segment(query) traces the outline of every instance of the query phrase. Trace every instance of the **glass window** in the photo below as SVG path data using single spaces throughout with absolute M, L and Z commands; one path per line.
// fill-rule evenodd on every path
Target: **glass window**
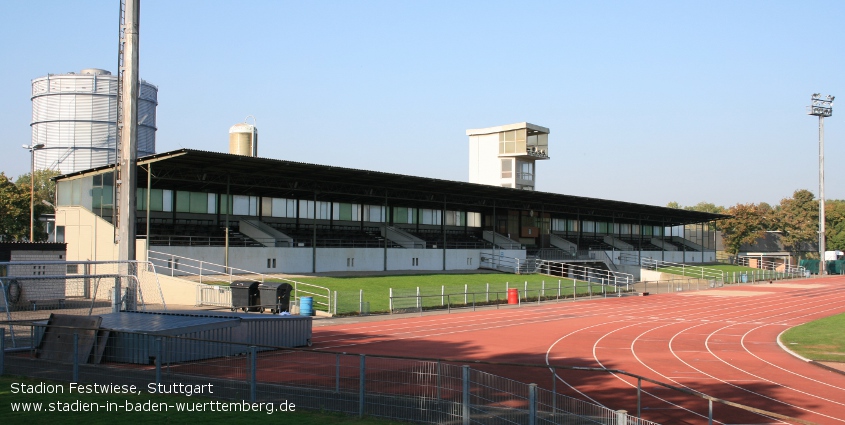
M 207 213 L 207 207 L 208 203 L 207 199 L 208 197 L 206 193 L 190 192 L 190 207 L 189 209 L 191 213 Z
M 162 190 L 162 201 L 163 206 L 162 210 L 166 212 L 173 212 L 173 190 Z
M 409 215 L 408 208 L 404 207 L 393 207 L 393 222 L 399 224 L 407 224 L 409 221 Z
M 176 191 L 176 212 L 190 212 L 190 192 L 186 191 Z
M 502 178 L 506 178 L 508 179 L 512 178 L 513 159 L 507 158 L 501 160 L 501 170 L 502 168 L 501 176 Z
M 467 226 L 470 227 L 481 227 L 481 213 L 477 212 L 467 212 Z
M 163 189 L 151 189 L 150 194 L 150 211 L 163 211 Z
M 207 212 L 210 214 L 216 214 L 217 210 L 217 195 L 214 193 L 211 193 L 207 194 Z

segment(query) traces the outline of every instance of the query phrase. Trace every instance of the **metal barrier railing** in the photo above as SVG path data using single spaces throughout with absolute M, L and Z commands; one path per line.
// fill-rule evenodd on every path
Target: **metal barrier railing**
M 210 282 L 226 282 L 230 284 L 234 281 L 240 279 L 251 279 L 264 283 L 266 279 L 277 281 L 287 282 L 293 286 L 292 297 L 297 298 L 304 296 L 312 296 L 315 308 L 322 306 L 321 310 L 332 312 L 332 302 L 331 291 L 327 288 L 286 278 L 280 275 L 260 273 L 182 256 L 150 250 L 148 254 L 148 261 L 157 265 L 163 273 L 175 277 L 193 276 L 198 278 L 199 283 Z M 200 287 L 197 291 L 197 298 L 196 305 L 200 306 L 204 305 L 226 307 L 231 305 L 221 305 L 222 300 L 227 296 L 218 292 Z
M 609 270 L 599 269 L 578 264 L 558 261 L 536 259 L 536 268 L 537 272 L 543 274 L 606 284 L 619 285 L 626 285 L 634 283 L 635 279 L 632 274 Z
M 201 382 L 193 396 L 209 397 L 203 388 L 212 388 L 217 404 L 226 400 L 260 403 L 269 414 L 293 403 L 300 409 L 342 412 L 347 414 L 426 423 L 500 423 L 529 424 L 585 423 L 613 425 L 650 425 L 655 423 L 641 418 L 643 395 L 655 396 L 643 384 L 689 396 L 692 401 L 707 400 L 708 413 L 685 410 L 713 421 L 713 404 L 718 403 L 770 418 L 808 425 L 815 425 L 810 422 L 707 395 L 697 391 L 668 384 L 646 377 L 616 369 L 455 359 L 355 354 L 317 350 L 121 331 L 122 338 L 107 339 L 89 338 L 102 330 L 94 328 L 29 324 L 32 346 L 13 355 L 6 355 L 6 328 L 11 324 L 0 322 L 0 375 L 12 370 L 16 376 L 28 376 L 42 380 L 46 375 L 55 380 L 80 384 L 134 385 L 140 389 L 168 387 Z M 636 380 L 636 407 L 631 398 L 616 403 L 630 403 L 629 409 L 637 415 L 566 396 L 557 391 L 557 381 L 563 373 L 608 374 L 626 376 Z M 551 378 L 550 388 L 515 380 L 502 374 L 539 381 Z M 66 335 L 36 349 L 48 331 Z M 152 366 L 141 368 L 127 362 L 146 362 Z M 485 369 L 497 370 L 496 375 Z
M 646 257 L 640 260 L 640 264 L 643 268 L 675 274 L 677 274 L 705 279 L 719 279 L 724 281 L 724 272 L 717 269 L 699 266 L 693 266 L 681 263 L 670 262 Z

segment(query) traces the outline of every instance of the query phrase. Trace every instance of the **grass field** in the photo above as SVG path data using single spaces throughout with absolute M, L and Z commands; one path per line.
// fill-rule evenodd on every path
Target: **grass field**
M 826 361 L 845 362 L 845 313 L 811 322 L 791 329 L 783 333 L 780 341 L 791 350 L 806 358 L 819 361 Z
M 542 293 L 545 298 L 553 298 L 558 296 L 558 287 L 560 283 L 560 297 L 570 297 L 577 289 L 578 296 L 586 296 L 591 293 L 602 293 L 602 286 L 597 284 L 589 285 L 583 281 L 578 281 L 576 287 L 572 279 L 560 279 L 540 274 L 518 275 L 493 273 L 495 274 L 450 274 L 406 275 L 367 277 L 314 277 L 298 278 L 299 281 L 325 287 L 338 292 L 338 311 L 358 312 L 360 290 L 363 290 L 364 300 L 369 303 L 370 312 L 385 312 L 389 310 L 389 299 L 391 287 L 395 297 L 404 296 L 414 296 L 419 286 L 424 307 L 436 307 L 450 299 L 453 304 L 463 304 L 464 295 L 441 298 L 441 294 L 461 294 L 465 292 L 476 293 L 476 301 L 480 303 L 487 300 L 506 300 L 507 288 L 518 288 L 521 298 L 525 299 L 526 293 L 529 300 L 535 300 Z M 472 297 L 468 296 L 466 301 L 471 302 Z M 402 302 L 398 298 L 394 302 Z M 408 302 L 417 302 L 409 299 Z
M 683 268 L 679 266 L 658 268 L 657 271 L 664 273 L 692 277 L 702 277 L 706 279 L 712 279 L 722 271 L 726 283 L 731 283 L 743 281 L 741 276 L 744 274 L 751 276 L 758 280 L 774 279 L 779 278 L 780 274 L 770 270 L 765 270 L 735 265 L 719 264 L 717 265 L 695 266 L 690 266 Z
M 297 411 L 277 412 L 270 414 L 266 411 L 252 412 L 234 412 L 212 411 L 177 412 L 173 409 L 167 412 L 109 411 L 102 407 L 97 411 L 82 412 L 78 411 L 57 411 L 61 408 L 70 408 L 76 402 L 100 405 L 105 406 L 107 402 L 113 402 L 124 408 L 126 402 L 134 406 L 148 402 L 172 404 L 190 402 L 199 403 L 212 401 L 205 398 L 155 395 L 148 394 L 133 395 L 68 394 L 69 387 L 67 383 L 3 376 L 0 380 L 0 423 L 9 424 L 65 424 L 112 425 L 116 423 L 147 424 L 186 424 L 209 423 L 232 424 L 256 424 L 261 423 L 319 425 L 325 424 L 342 425 L 380 425 L 399 424 L 399 422 L 365 418 L 361 419 L 340 414 Z M 12 392 L 12 383 L 24 383 L 35 386 L 41 382 L 56 384 L 64 388 L 65 394 L 25 394 Z M 42 403 L 42 412 L 13 412 L 13 403 Z M 52 406 L 56 411 L 46 411 Z

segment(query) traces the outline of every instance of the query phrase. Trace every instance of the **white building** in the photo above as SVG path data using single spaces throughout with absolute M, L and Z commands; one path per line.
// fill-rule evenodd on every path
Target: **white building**
M 465 132 L 469 137 L 469 182 L 528 190 L 534 190 L 536 186 L 536 161 L 549 159 L 548 142 L 549 129 L 525 122 L 479 129 L 470 129 Z
M 65 174 L 107 165 L 115 162 L 118 77 L 105 70 L 91 68 L 82 70 L 78 73 L 52 74 L 32 80 L 32 146 L 44 145 L 35 151 L 34 164 L 35 169 L 53 169 Z M 139 157 L 155 153 L 157 87 L 143 80 L 140 83 L 138 106 L 137 153 Z

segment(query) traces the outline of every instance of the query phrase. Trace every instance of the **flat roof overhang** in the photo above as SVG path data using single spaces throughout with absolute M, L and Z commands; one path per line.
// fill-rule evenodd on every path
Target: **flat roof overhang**
M 504 209 L 542 212 L 586 220 L 601 219 L 621 223 L 670 226 L 707 222 L 729 217 L 723 215 L 618 201 L 508 188 L 471 183 L 290 161 L 186 149 L 181 149 L 138 158 L 137 187 L 147 187 L 147 168 L 152 168 L 151 188 L 241 195 L 381 205 L 385 204 L 418 208 L 455 209 L 492 213 L 493 209 Z M 55 177 L 57 181 L 105 173 L 114 169 L 112 165 Z

